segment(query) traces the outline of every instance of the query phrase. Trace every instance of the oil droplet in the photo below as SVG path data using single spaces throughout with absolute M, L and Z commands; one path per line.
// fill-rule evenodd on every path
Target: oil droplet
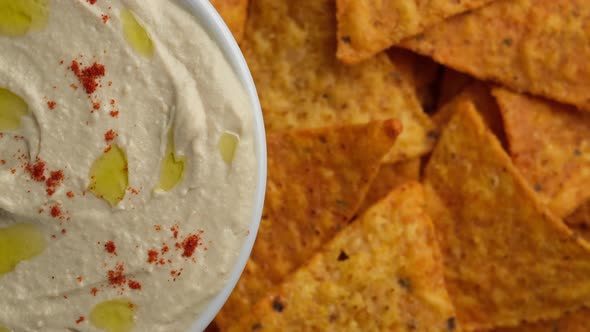
M 46 25 L 48 17 L 48 7 L 47 0 L 0 0 L 0 35 L 15 37 L 24 35 L 31 30 L 43 28 Z
M 152 57 L 154 50 L 153 43 L 149 35 L 145 29 L 138 21 L 133 12 L 127 9 L 123 9 L 120 14 L 121 19 L 123 27 L 124 35 L 129 44 L 139 53 L 147 57 Z
M 239 136 L 233 133 L 225 131 L 222 135 L 218 143 L 218 148 L 224 161 L 230 165 L 233 161 L 235 154 L 239 141 Z
M 175 147 L 173 131 L 171 129 L 168 134 L 168 139 L 167 146 L 164 158 L 161 165 L 160 178 L 160 182 L 157 188 L 168 192 L 172 190 L 181 180 L 184 172 L 185 166 L 185 158 L 175 156 Z
M 13 271 L 18 264 L 23 261 L 28 260 L 37 256 L 45 249 L 45 240 L 44 236 L 40 230 L 36 225 L 25 223 L 21 223 L 0 229 L 0 275 Z
M 124 198 L 128 184 L 128 165 L 125 153 L 119 146 L 113 145 L 110 149 L 95 161 L 90 170 L 90 185 L 89 189 L 94 195 L 107 201 L 111 206 L 115 206 Z
M 135 320 L 136 306 L 131 302 L 124 300 L 114 300 L 111 301 L 100 303 L 95 306 L 90 314 L 89 318 L 92 325 L 101 330 L 109 332 L 128 332 L 132 330 L 135 324 Z
M 0 131 L 5 130 L 18 130 L 21 125 L 21 118 L 29 113 L 28 105 L 26 103 L 21 97 L 4 88 L 0 88 Z

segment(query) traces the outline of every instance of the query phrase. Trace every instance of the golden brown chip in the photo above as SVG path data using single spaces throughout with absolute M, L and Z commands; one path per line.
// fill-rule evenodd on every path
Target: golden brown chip
M 250 310 L 252 305 L 258 301 L 273 285 L 283 281 L 284 277 L 303 264 L 323 245 L 348 224 L 360 206 L 385 154 L 390 150 L 400 130 L 399 121 L 385 120 L 362 125 L 280 132 L 268 134 L 268 180 L 265 207 L 258 235 L 247 270 L 216 321 L 222 329 L 226 328 Z
M 415 35 L 451 16 L 479 7 L 494 0 L 466 0 L 460 1 L 438 0 L 423 1 L 409 0 L 337 0 L 338 24 L 338 58 L 344 62 L 350 64 L 358 63 L 392 46 L 396 45 L 402 40 Z
M 465 102 L 458 105 L 454 116 L 444 131 L 425 172 L 428 209 L 435 226 L 445 265 L 445 278 L 448 290 L 457 312 L 458 320 L 466 330 L 473 330 L 515 326 L 523 321 L 532 322 L 544 319 L 555 319 L 590 302 L 590 246 L 569 230 L 565 224 L 548 212 L 512 163 L 498 141 L 485 125 L 472 103 Z
M 504 146 L 508 146 L 502 118 L 496 101 L 491 94 L 490 89 L 487 84 L 478 81 L 474 81 L 468 85 L 454 98 L 449 102 L 440 108 L 438 112 L 432 117 L 434 123 L 441 131 L 446 126 L 455 113 L 458 104 L 468 101 L 472 102 L 476 107 L 476 109 L 483 118 L 485 123 L 500 140 Z
M 279 287 L 268 294 L 254 308 L 252 312 L 244 316 L 240 324 L 231 327 L 229 331 L 439 331 L 458 331 L 453 309 L 444 285 L 443 270 L 431 222 L 424 210 L 424 194 L 421 186 L 415 182 L 403 186 L 393 192 L 382 201 L 370 209 L 356 222 L 342 231 L 303 267 L 293 274 Z
M 587 60 L 590 56 L 590 31 L 587 27 L 590 22 L 590 8 L 586 0 L 501 0 L 467 14 L 455 17 L 433 27 L 401 45 L 419 53 L 433 57 L 438 62 L 485 80 L 495 80 L 518 91 L 524 91 L 543 96 L 590 111 L 590 64 Z
M 235 38 L 238 42 L 242 41 L 248 14 L 248 8 L 249 0 L 210 0 L 210 1 L 222 17 L 232 32 Z
M 358 214 L 361 214 L 389 194 L 392 190 L 405 183 L 415 181 L 413 182 L 419 181 L 420 177 L 421 163 L 420 157 L 403 162 L 382 164 L 379 171 L 368 192 Z
M 445 68 L 441 76 L 439 92 L 438 93 L 438 106 L 439 108 L 443 106 L 457 96 L 464 88 L 473 83 L 474 79 L 469 76 L 449 68 Z
M 504 89 L 494 89 L 493 93 L 496 97 L 505 123 L 510 149 L 510 153 L 517 167 L 546 204 L 550 206 L 554 213 L 560 217 L 565 217 L 572 213 L 575 209 L 590 198 L 590 139 L 590 114 L 579 111 L 571 107 L 511 92 Z
M 589 325 L 590 309 L 584 308 L 571 313 L 566 314 L 562 317 L 556 320 L 539 322 L 539 323 L 526 324 L 526 323 L 514 328 L 501 328 L 492 330 L 492 332 L 589 332 Z
M 258 0 L 251 4 L 250 13 L 243 50 L 257 86 L 265 118 L 266 127 L 270 131 L 298 128 L 315 128 L 336 125 L 365 123 L 372 120 L 395 118 L 400 120 L 404 129 L 388 159 L 392 162 L 422 155 L 431 150 L 433 142 L 428 136 L 428 131 L 432 129 L 432 123 L 422 111 L 415 94 L 385 53 L 359 66 L 344 66 L 335 59 L 336 39 L 335 0 L 300 0 L 296 1 Z

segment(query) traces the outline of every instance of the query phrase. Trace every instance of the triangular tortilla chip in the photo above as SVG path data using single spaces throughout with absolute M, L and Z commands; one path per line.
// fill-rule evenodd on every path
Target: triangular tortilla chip
M 427 112 L 433 109 L 436 103 L 436 96 L 434 86 L 439 77 L 441 66 L 430 59 L 403 49 L 393 48 L 387 52 L 391 60 L 403 77 L 414 90 L 423 109 Z
M 279 287 L 268 294 L 237 324 L 228 331 L 444 331 L 458 331 L 451 302 L 445 289 L 443 271 L 432 225 L 424 210 L 424 194 L 420 184 L 412 183 L 396 190 L 372 208 L 357 221 L 339 234 L 305 265 Z
M 452 69 L 445 67 L 440 80 L 440 85 L 438 95 L 438 106 L 439 108 L 443 106 L 454 98 L 466 87 L 474 81 L 472 77 L 456 71 Z
M 552 102 L 514 93 L 504 89 L 495 89 L 493 92 L 499 104 L 506 128 L 512 158 L 516 166 L 545 203 L 549 205 L 555 214 L 560 217 L 565 217 L 573 212 L 579 206 L 590 198 L 590 139 L 590 113 L 578 111 L 572 107 L 566 106 Z
M 381 160 L 390 149 L 400 131 L 399 122 L 391 120 L 384 120 L 361 125 L 270 133 L 268 137 L 268 181 L 265 206 L 258 236 L 246 272 L 215 322 L 222 328 L 226 328 L 245 314 L 269 290 L 271 285 L 279 283 L 289 274 L 313 256 L 317 250 L 348 224 L 362 202 L 370 185 L 378 171 Z
M 543 96 L 590 111 L 590 64 L 587 60 L 590 56 L 590 31 L 587 27 L 590 19 L 590 8 L 586 0 L 501 0 L 467 14 L 455 17 L 433 27 L 401 45 L 419 53 L 433 57 L 438 62 L 485 80 L 495 80 L 518 91 L 524 91 Z
M 441 130 L 445 128 L 457 109 L 457 105 L 466 101 L 472 102 L 475 105 L 478 112 L 483 118 L 485 123 L 502 143 L 504 147 L 507 146 L 507 141 L 502 118 L 499 108 L 496 101 L 492 95 L 489 86 L 482 82 L 474 81 L 468 85 L 454 98 L 449 102 L 440 108 L 438 112 L 432 117 L 434 124 Z
M 238 43 L 242 41 L 248 14 L 248 8 L 249 0 L 209 0 L 217 10 L 227 24 Z
M 590 309 L 581 309 L 571 313 L 566 314 L 562 317 L 556 320 L 539 322 L 540 323 L 524 324 L 515 328 L 501 328 L 492 330 L 492 332 L 588 332 L 590 328 L 589 320 L 590 316 Z
M 494 0 L 466 0 L 460 1 L 438 0 L 423 1 L 407 0 L 337 0 L 338 18 L 338 58 L 344 62 L 350 64 L 358 63 L 392 46 L 396 45 L 402 40 L 415 35 L 451 16 L 479 7 Z
M 399 186 L 408 182 L 416 182 L 420 180 L 421 162 L 420 157 L 403 162 L 382 164 L 372 184 L 358 213 L 360 215 L 389 194 L 393 190 Z
M 488 129 L 471 103 L 462 103 L 444 131 L 425 171 L 428 209 L 435 226 L 445 265 L 445 279 L 449 293 L 457 311 L 458 320 L 466 330 L 473 330 L 515 326 L 523 321 L 534 322 L 543 319 L 555 319 L 590 302 L 590 246 L 569 230 L 566 225 L 548 212 L 513 164 L 495 137 Z
M 401 121 L 404 129 L 388 159 L 392 162 L 422 155 L 431 150 L 433 142 L 428 136 L 428 131 L 432 129 L 432 123 L 422 111 L 414 92 L 384 53 L 361 65 L 352 67 L 339 63 L 335 57 L 336 37 L 335 0 L 258 0 L 251 3 L 246 37 L 242 48 L 257 86 L 265 118 L 266 129 L 272 131 L 296 128 L 315 128 L 337 125 L 365 123 L 372 120 L 395 118 Z

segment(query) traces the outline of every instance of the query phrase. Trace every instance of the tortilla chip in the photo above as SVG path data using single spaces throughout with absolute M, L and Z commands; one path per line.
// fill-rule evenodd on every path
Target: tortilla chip
M 584 308 L 571 313 L 566 314 L 562 317 L 556 320 L 539 322 L 540 323 L 524 324 L 515 328 L 502 328 L 493 330 L 493 332 L 588 332 L 589 326 L 588 318 L 590 317 L 590 309 Z
M 390 0 L 377 1 L 373 0 L 337 0 L 338 30 L 338 50 L 337 55 L 340 60 L 348 64 L 358 63 L 392 46 L 396 45 L 402 40 L 415 35 L 451 16 L 479 7 L 494 0 L 465 0 L 461 1 L 435 0 L 426 1 Z
M 578 111 L 573 107 L 566 106 L 552 102 L 522 95 L 498 88 L 493 91 L 499 104 L 506 127 L 510 148 L 510 152 L 515 164 L 530 184 L 540 196 L 543 202 L 549 205 L 555 214 L 560 217 L 565 217 L 572 213 L 579 206 L 590 198 L 590 129 L 590 114 Z
M 481 81 L 474 81 L 466 87 L 453 99 L 439 110 L 432 118 L 435 124 L 441 131 L 445 127 L 453 116 L 457 108 L 457 105 L 466 101 L 470 101 L 475 105 L 478 112 L 483 118 L 485 123 L 502 143 L 504 147 L 507 146 L 507 141 L 502 118 L 497 102 L 491 94 L 489 86 Z
M 590 245 L 576 236 L 562 222 L 547 211 L 519 173 L 497 140 L 487 128 L 471 102 L 458 104 L 455 115 L 446 127 L 426 169 L 426 182 L 428 210 L 434 223 L 444 262 L 447 287 L 456 309 L 458 320 L 466 330 L 473 330 L 515 326 L 523 321 L 534 322 L 544 319 L 555 319 L 590 302 Z
M 441 66 L 430 59 L 402 49 L 393 48 L 387 52 L 392 62 L 398 69 L 402 76 L 415 91 L 422 108 L 427 112 L 434 109 L 436 102 L 436 95 L 434 86 L 438 79 Z
M 241 42 L 243 38 L 248 14 L 248 6 L 249 0 L 210 0 L 213 6 L 215 7 L 226 23 L 237 41 Z
M 440 108 L 453 99 L 460 93 L 469 85 L 475 80 L 470 76 L 461 73 L 449 68 L 445 68 L 442 74 L 438 95 L 438 107 Z
M 457 329 L 453 309 L 444 285 L 443 271 L 432 225 L 424 210 L 424 194 L 421 186 L 415 182 L 404 186 L 393 192 L 372 208 L 356 222 L 342 231 L 303 267 L 296 272 L 282 285 L 265 296 L 239 324 L 228 331 L 435 331 L 452 331 Z
M 422 54 L 433 57 L 436 61 L 481 79 L 498 81 L 517 91 L 524 91 L 576 106 L 590 111 L 590 64 L 587 60 L 590 56 L 590 31 L 587 27 L 590 21 L 590 7 L 585 0 L 501 0 L 467 14 L 450 19 L 429 29 L 422 34 L 401 45 Z
M 361 214 L 389 194 L 394 189 L 403 184 L 414 181 L 415 182 L 420 180 L 421 162 L 420 157 L 407 161 L 395 163 L 382 164 L 378 173 L 367 194 L 358 214 Z
M 312 257 L 317 250 L 348 224 L 357 211 L 379 169 L 380 162 L 391 147 L 400 131 L 399 121 L 385 120 L 362 125 L 270 133 L 267 138 L 268 152 L 268 180 L 265 207 L 257 239 L 247 269 L 216 321 L 220 328 L 225 329 L 245 314 L 272 286 L 282 282 L 285 277 Z
M 401 121 L 404 129 L 387 161 L 391 162 L 419 156 L 431 151 L 433 142 L 428 136 L 428 131 L 432 129 L 432 123 L 422 111 L 414 92 L 385 53 L 361 65 L 352 67 L 340 64 L 335 58 L 336 40 L 335 0 L 300 0 L 296 1 L 258 0 L 252 3 L 243 50 L 257 86 L 265 118 L 266 130 L 273 131 L 296 128 L 317 128 L 335 125 L 358 124 L 381 119 L 395 118 Z

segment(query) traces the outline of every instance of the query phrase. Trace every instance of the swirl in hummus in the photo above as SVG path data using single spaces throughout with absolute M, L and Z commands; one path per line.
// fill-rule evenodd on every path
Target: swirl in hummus
M 0 327 L 13 331 L 185 331 L 224 285 L 237 258 L 253 213 L 256 161 L 252 114 L 246 92 L 215 42 L 179 0 L 0 0 L 0 213 Z M 114 322 L 113 313 L 126 322 Z

